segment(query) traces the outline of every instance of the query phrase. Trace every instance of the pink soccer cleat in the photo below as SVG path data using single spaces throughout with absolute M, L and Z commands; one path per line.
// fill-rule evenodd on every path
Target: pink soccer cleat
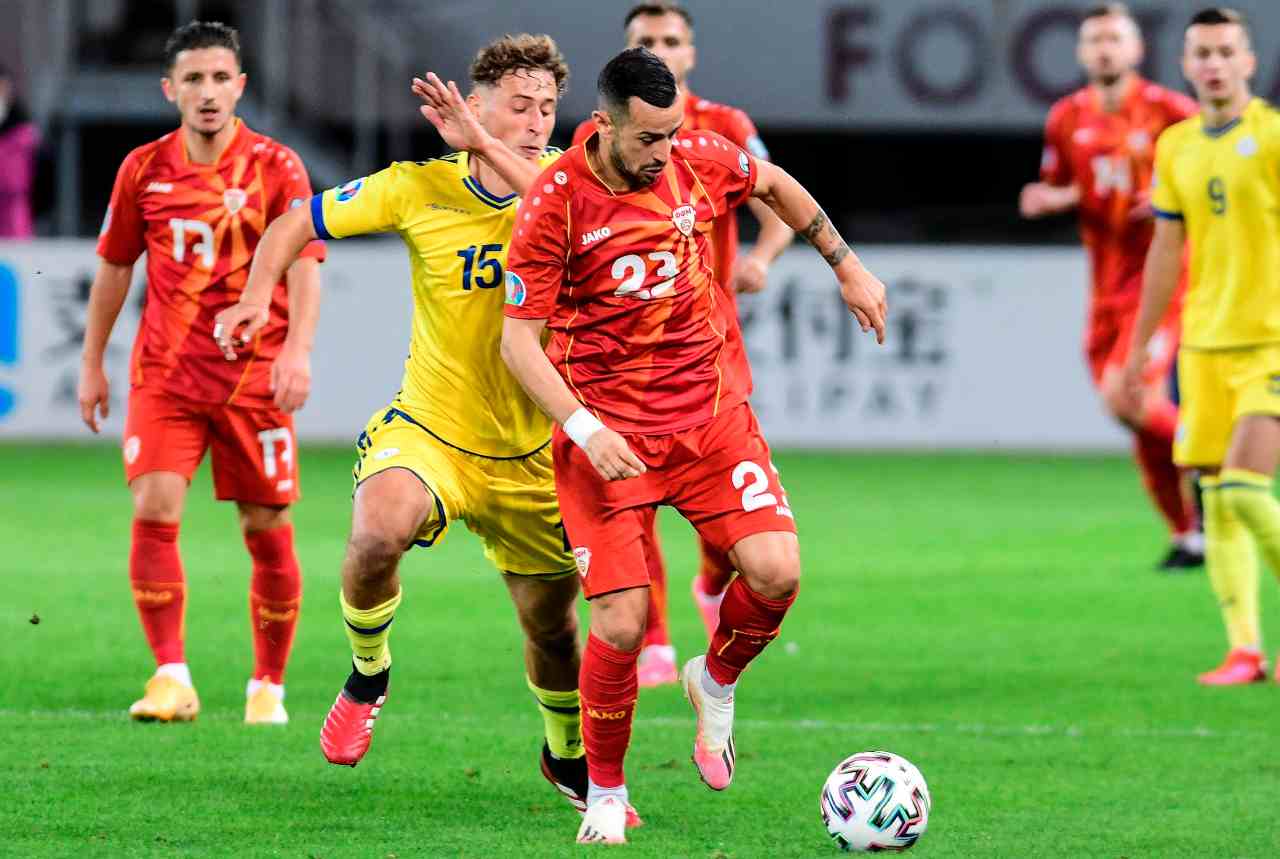
M 700 586 L 700 576 L 695 576 L 692 581 L 692 592 L 693 600 L 706 629 L 708 640 L 713 639 L 719 624 L 719 617 L 720 607 L 724 594 L 713 596 L 704 593 Z
M 323 754 L 330 763 L 354 767 L 361 761 L 370 746 L 373 726 L 386 699 L 384 694 L 371 703 L 356 701 L 344 688 L 339 694 L 327 716 L 321 731 L 320 740 Z
M 701 679 L 705 664 L 705 656 L 699 656 L 687 661 L 681 673 L 681 680 L 685 695 L 693 707 L 697 716 L 697 726 L 692 758 L 701 778 L 708 787 L 718 791 L 726 789 L 732 781 L 736 754 L 733 736 L 734 703 L 733 696 L 723 699 L 713 697 L 702 688 Z
M 1228 653 L 1222 665 L 1212 671 L 1200 674 L 1197 679 L 1201 685 L 1216 686 L 1243 685 L 1265 680 L 1267 676 L 1267 663 L 1260 652 L 1250 648 L 1235 648 Z
M 644 647 L 639 654 L 637 666 L 638 685 L 644 688 L 678 683 L 678 675 L 675 660 L 675 649 L 670 645 L 651 644 Z

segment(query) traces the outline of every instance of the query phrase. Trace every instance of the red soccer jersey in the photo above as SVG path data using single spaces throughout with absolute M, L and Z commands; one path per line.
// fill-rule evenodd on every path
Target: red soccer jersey
M 1153 229 L 1151 219 L 1130 219 L 1130 211 L 1149 194 L 1153 174 L 1155 141 L 1166 128 L 1197 112 L 1197 104 L 1186 96 L 1141 79 L 1134 80 L 1117 111 L 1106 111 L 1093 87 L 1085 87 L 1057 101 L 1047 117 L 1041 179 L 1055 185 L 1077 184 L 1082 192 L 1078 212 L 1082 238 L 1090 257 L 1093 286 L 1092 304 L 1093 312 L 1135 308 L 1141 291 L 1142 272 Z
M 586 161 L 585 147 L 575 146 L 545 171 L 522 201 L 508 259 L 508 317 L 547 320 L 552 336 L 546 352 L 576 396 L 616 431 L 664 435 L 708 422 L 721 410 L 745 401 L 746 390 L 725 383 L 730 312 L 711 272 L 711 234 L 714 221 L 745 199 L 756 185 L 756 160 L 713 131 L 682 135 L 659 179 L 646 189 L 617 195 L 598 179 Z
M 269 373 L 271 363 L 283 344 L 288 326 L 287 288 L 283 279 L 273 292 L 269 324 L 259 333 L 249 360 L 226 362 L 212 338 L 214 315 L 237 300 L 246 282 L 253 253 L 267 225 L 294 205 L 302 205 L 312 194 L 305 167 L 295 152 L 238 121 L 235 137 L 215 165 L 190 163 L 180 129 L 132 151 L 120 166 L 98 244 L 98 255 L 111 264 L 130 265 L 147 252 L 147 287 L 145 307 L 132 354 L 130 379 L 133 386 L 158 386 L 169 393 L 194 401 L 270 408 Z M 324 244 L 313 241 L 302 254 L 323 260 Z

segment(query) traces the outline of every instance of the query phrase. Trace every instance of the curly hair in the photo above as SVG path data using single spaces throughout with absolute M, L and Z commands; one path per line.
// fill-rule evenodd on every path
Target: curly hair
M 490 43 L 478 52 L 470 68 L 470 79 L 474 85 L 496 85 L 508 74 L 523 70 L 545 70 L 554 76 L 558 92 L 563 94 L 566 88 L 569 72 L 567 64 L 554 40 L 547 34 L 508 34 Z

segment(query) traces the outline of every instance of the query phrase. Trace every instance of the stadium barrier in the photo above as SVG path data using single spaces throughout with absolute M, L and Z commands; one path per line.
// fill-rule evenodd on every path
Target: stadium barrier
M 1120 450 L 1127 436 L 1104 416 L 1089 383 L 1080 352 L 1087 277 L 1084 256 L 1076 249 L 881 247 L 861 249 L 865 262 L 889 285 L 891 325 L 883 348 L 861 333 L 842 305 L 831 271 L 811 250 L 795 246 L 778 259 L 766 292 L 741 298 L 741 314 L 757 385 L 753 400 L 769 438 L 776 447 L 1073 450 Z M 91 240 L 0 243 L 0 438 L 89 438 L 77 414 L 76 387 L 88 289 L 97 263 Z M 314 355 L 312 396 L 297 420 L 302 439 L 348 441 L 397 390 L 408 343 L 411 308 L 407 260 L 400 241 L 334 242 L 322 272 L 324 299 Z M 118 437 L 122 427 L 130 344 L 141 312 L 143 260 L 106 356 L 113 400 L 106 432 Z

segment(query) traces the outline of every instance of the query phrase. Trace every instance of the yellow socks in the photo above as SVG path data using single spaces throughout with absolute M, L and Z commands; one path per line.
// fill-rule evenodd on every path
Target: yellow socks
M 539 688 L 527 677 L 527 684 L 537 701 L 544 720 L 545 735 L 550 751 L 558 759 L 576 759 L 586 753 L 582 745 L 579 691 L 552 691 Z
M 1280 505 L 1273 493 L 1273 481 L 1271 477 L 1242 469 L 1225 469 L 1219 476 L 1219 495 L 1248 529 L 1261 552 L 1263 558 L 1271 568 L 1273 573 L 1280 577 Z
M 1230 468 L 1217 477 L 1204 476 L 1199 481 L 1203 492 L 1206 568 L 1219 603 L 1231 649 L 1260 646 L 1258 598 L 1259 576 L 1257 559 L 1250 529 L 1238 514 L 1237 494 L 1242 493 L 1248 495 L 1259 494 L 1251 484 L 1248 489 L 1240 486 L 1233 476 L 1244 473 Z
M 347 635 L 351 643 L 356 669 L 360 674 L 375 675 L 390 667 L 391 659 L 388 643 L 390 628 L 395 612 L 401 601 L 401 592 L 397 593 L 392 599 L 370 609 L 358 609 L 350 606 L 340 591 L 340 601 Z

